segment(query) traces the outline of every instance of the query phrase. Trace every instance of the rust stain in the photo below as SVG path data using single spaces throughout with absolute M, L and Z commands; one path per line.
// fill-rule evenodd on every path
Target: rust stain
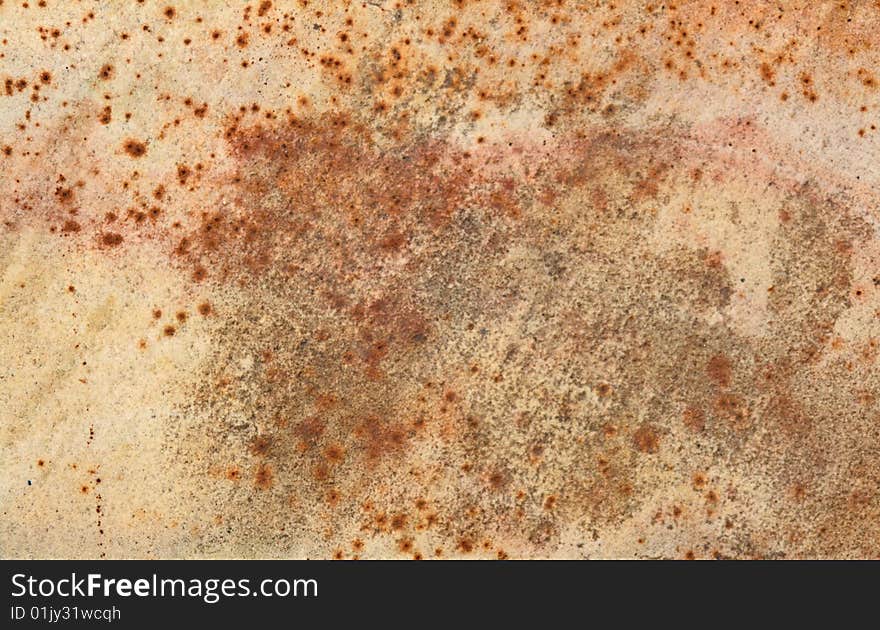
M 0 551 L 11 557 L 195 557 L 199 556 L 449 558 L 880 558 L 880 409 L 877 405 L 878 265 L 878 9 L 874 3 L 818 2 L 796 10 L 765 3 L 398 2 L 254 2 L 225 6 L 143 2 L 121 9 L 86 2 L 74 9 L 0 2 L 4 30 L 0 52 L 0 322 L 13 333 L 0 347 L 12 360 L 0 368 L 3 502 Z M 60 514 L 66 525 L 38 538 L 28 533 Z

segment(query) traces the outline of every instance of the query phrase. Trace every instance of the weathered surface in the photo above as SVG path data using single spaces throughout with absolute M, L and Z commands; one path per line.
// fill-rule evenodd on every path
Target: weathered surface
M 880 557 L 880 417 L 877 362 L 880 286 L 877 196 L 880 4 L 873 2 L 377 2 L 127 3 L 122 10 L 107 3 L 0 0 L 0 554 L 4 557 L 591 557 Z

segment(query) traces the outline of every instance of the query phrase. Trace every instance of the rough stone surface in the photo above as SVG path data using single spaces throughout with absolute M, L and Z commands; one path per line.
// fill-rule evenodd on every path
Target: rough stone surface
M 82 2 L 0 0 L 0 557 L 612 558 L 875 558 L 880 556 L 880 483 L 878 163 L 880 2 L 565 1 L 339 2 Z

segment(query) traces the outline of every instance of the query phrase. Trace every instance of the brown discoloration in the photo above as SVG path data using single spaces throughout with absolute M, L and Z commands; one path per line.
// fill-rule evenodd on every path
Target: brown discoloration
M 732 377 L 732 370 L 730 362 L 724 355 L 715 355 L 709 359 L 706 369 L 707 373 L 711 380 L 721 387 L 729 387 Z
M 702 409 L 689 406 L 684 410 L 682 419 L 685 426 L 690 430 L 696 432 L 704 431 L 705 425 L 705 414 Z
M 655 427 L 645 425 L 637 429 L 633 435 L 633 442 L 637 450 L 644 453 L 658 453 L 660 446 L 660 437 Z
M 271 465 L 267 464 L 259 464 L 254 475 L 254 483 L 257 488 L 261 490 L 266 490 L 272 487 L 274 479 L 273 471 Z
M 128 155 L 134 158 L 142 157 L 147 152 L 146 146 L 143 142 L 133 139 L 128 139 L 123 144 L 123 148 Z
M 10 499 L 0 531 L 7 555 L 194 556 L 209 548 L 225 555 L 336 557 L 874 557 L 878 541 L 877 378 L 876 202 L 876 8 L 821 3 L 790 12 L 753 2 L 668 5 L 489 2 L 403 4 L 391 12 L 370 4 L 328 3 L 319 16 L 303 3 L 258 2 L 245 9 L 161 4 L 112 16 L 96 8 L 82 24 L 42 29 L 39 49 L 10 31 L 22 53 L 0 85 L 4 181 L 0 209 L 4 298 L 0 316 L 29 352 L 0 381 L 0 400 L 15 407 L 2 441 L 30 457 L 4 457 L 4 480 L 39 473 L 42 500 Z M 72 522 L 38 541 L 25 532 L 60 508 Z M 87 95 L 66 67 L 76 67 L 92 88 Z M 84 499 L 100 518 L 75 516 Z
M 73 233 L 81 231 L 81 226 L 75 221 L 70 219 L 65 221 L 61 228 L 61 233 Z
M 100 243 L 104 246 L 110 248 L 117 247 L 123 243 L 124 238 L 121 234 L 113 232 L 106 232 L 100 235 Z

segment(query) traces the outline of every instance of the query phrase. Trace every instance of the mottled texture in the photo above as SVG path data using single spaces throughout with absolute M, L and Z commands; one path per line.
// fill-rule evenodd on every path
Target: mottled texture
M 880 374 L 877 369 L 880 304 L 878 209 L 880 2 L 495 2 L 78 2 L 0 1 L 0 557 L 610 558 L 880 558 Z

